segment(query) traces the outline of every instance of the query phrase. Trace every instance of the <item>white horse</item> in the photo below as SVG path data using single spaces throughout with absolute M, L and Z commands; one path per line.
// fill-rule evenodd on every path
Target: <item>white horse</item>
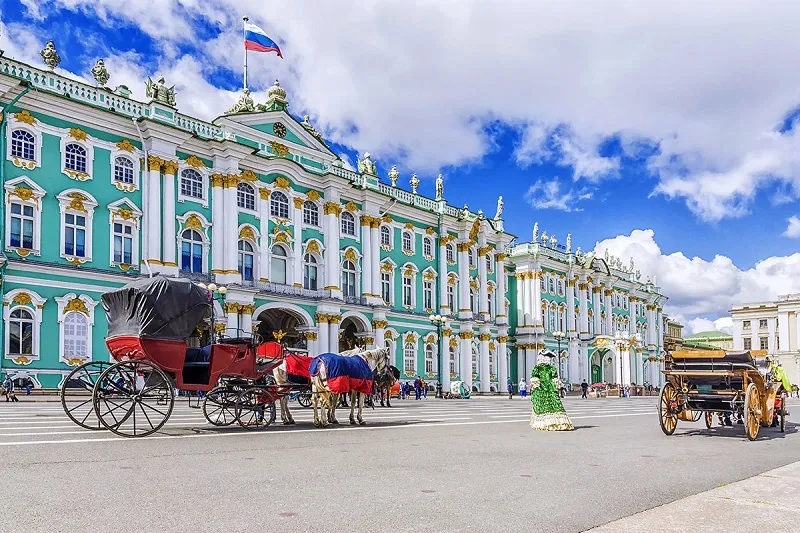
M 273 369 L 273 376 L 278 387 L 286 387 L 279 396 L 280 400 L 279 402 L 281 414 L 281 420 L 284 425 L 293 425 L 295 422 L 291 414 L 288 403 L 288 391 L 293 384 L 289 382 L 285 358 L 281 364 Z M 343 352 L 339 355 L 346 356 L 350 356 L 361 352 L 364 348 L 359 348 Z M 338 402 L 338 394 L 336 398 Z
M 332 392 L 328 386 L 327 368 L 321 364 L 318 375 L 311 375 L 314 413 L 314 424 L 318 427 L 327 427 L 329 423 L 338 424 L 334 414 L 340 396 Z M 358 352 L 354 354 L 347 352 L 340 355 L 360 357 L 367 363 L 371 372 L 381 372 L 388 366 L 389 358 L 389 351 L 386 347 Z M 351 390 L 350 394 L 351 406 L 350 421 L 351 425 L 356 425 L 355 408 L 356 401 L 358 404 L 357 420 L 359 425 L 365 425 L 362 416 L 364 395 L 358 395 L 357 391 Z M 318 406 L 320 406 L 320 412 L 318 417 Z

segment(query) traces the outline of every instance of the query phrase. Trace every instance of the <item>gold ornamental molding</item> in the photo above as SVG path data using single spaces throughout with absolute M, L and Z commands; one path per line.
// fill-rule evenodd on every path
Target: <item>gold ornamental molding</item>
M 22 110 L 22 111 L 14 114 L 15 121 L 27 124 L 33 126 L 36 122 L 36 120 L 31 114 L 28 110 Z
M 351 213 L 356 212 L 358 211 L 358 207 L 353 201 L 349 201 L 345 204 L 344 209 Z
M 318 313 L 315 315 L 315 319 L 318 324 L 329 323 L 329 318 L 328 320 L 329 315 L 322 313 Z
M 498 343 L 503 344 L 508 342 L 509 338 L 509 336 L 498 336 L 497 339 Z
M 384 329 L 388 327 L 389 323 L 387 320 L 373 320 L 372 324 L 374 329 Z
M 131 153 L 135 151 L 135 147 L 132 144 L 128 139 L 123 139 L 123 140 L 116 143 L 116 147 L 120 150 L 122 151 L 131 152 Z
M 482 342 L 488 342 L 491 338 L 491 334 L 485 333 L 487 334 L 480 334 L 478 335 L 478 339 Z
M 497 253 L 495 256 L 496 262 L 501 263 L 499 262 L 503 262 L 507 257 L 507 254 L 503 253 Z
M 463 332 L 459 332 L 459 334 L 458 334 L 460 338 L 466 340 L 471 339 L 474 337 L 474 333 L 471 331 L 467 331 Z
M 331 214 L 337 217 L 339 217 L 342 211 L 342 206 L 335 202 L 328 202 L 323 205 L 323 215 L 327 215 Z
M 488 247 L 484 247 L 478 248 L 478 256 L 480 257 L 486 257 L 491 250 L 491 247 L 486 246 Z
M 87 133 L 83 130 L 79 128 L 70 128 L 69 133 L 70 137 L 76 140 L 81 141 L 85 141 L 88 137 Z
M 272 153 L 278 157 L 284 157 L 290 153 L 289 148 L 285 145 L 282 144 L 275 141 L 269 141 L 268 143 L 270 147 Z
M 316 202 L 317 201 L 321 198 L 321 194 L 317 191 L 313 189 L 310 189 L 306 194 L 309 200 Z
M 251 226 L 243 226 L 239 233 L 239 239 L 249 239 L 255 242 L 256 238 L 255 233 Z
M 16 196 L 23 201 L 33 201 L 36 205 L 38 210 L 39 203 L 38 200 L 35 196 L 33 190 L 29 188 L 23 186 L 17 185 L 14 189 L 9 192 L 8 204 L 10 202 L 12 197 Z
M 279 189 L 288 190 L 290 189 L 290 183 L 288 179 L 282 176 L 279 176 L 275 178 L 274 182 L 274 186 Z
M 202 223 L 200 219 L 196 214 L 192 214 L 185 220 L 184 225 L 184 229 L 194 229 L 202 231 L 203 227 Z
M 294 207 L 297 209 L 302 209 L 303 206 L 306 200 L 301 197 L 294 197 L 293 200 Z
M 162 164 L 162 170 L 164 174 L 169 175 L 176 175 L 179 165 L 178 161 L 164 160 Z
M 12 303 L 20 305 L 32 305 L 32 298 L 30 294 L 24 292 L 20 292 L 12 299 Z
M 185 163 L 190 166 L 194 168 L 204 168 L 207 166 L 201 159 L 194 155 L 191 155 L 186 159 Z

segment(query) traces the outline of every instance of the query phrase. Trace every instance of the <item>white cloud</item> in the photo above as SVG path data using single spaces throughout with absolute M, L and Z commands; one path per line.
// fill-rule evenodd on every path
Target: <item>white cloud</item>
M 715 320 L 701 317 L 696 318 L 680 322 L 684 325 L 683 334 L 684 337 L 698 333 L 710 331 L 720 331 L 725 333 L 732 334 L 732 317 L 721 317 Z
M 788 220 L 788 226 L 783 235 L 790 238 L 800 238 L 800 219 L 796 216 L 791 216 Z
M 240 73 L 240 15 L 245 12 L 283 45 L 285 60 L 258 54 L 251 55 L 251 84 L 263 88 L 277 76 L 287 88 L 293 111 L 307 110 L 317 118 L 317 127 L 333 141 L 370 153 L 385 163 L 397 162 L 420 173 L 479 160 L 492 147 L 486 125 L 494 120 L 525 128 L 517 157 L 522 165 L 545 159 L 572 166 L 575 179 L 597 180 L 615 176 L 620 161 L 598 155 L 598 145 L 610 136 L 619 136 L 627 153 L 635 152 L 639 142 L 659 146 L 648 167 L 660 178 L 655 192 L 683 201 L 702 219 L 713 220 L 746 214 L 758 190 L 784 183 L 795 200 L 800 190 L 800 140 L 796 134 L 778 135 L 770 133 L 797 104 L 800 69 L 787 68 L 800 53 L 794 29 L 800 25 L 800 5 L 734 2 L 721 11 L 712 3 L 606 1 L 585 3 L 578 14 L 569 3 L 465 0 L 418 0 L 412 7 L 402 0 L 345 0 L 323 3 L 304 0 L 283 3 L 276 11 L 260 0 L 25 0 L 38 16 L 57 16 L 57 6 L 93 13 L 110 26 L 120 19 L 139 26 L 157 40 L 159 50 L 168 51 L 158 64 L 166 72 L 187 73 L 187 65 L 196 65 L 193 80 L 206 82 L 183 88 L 178 100 L 180 110 L 213 119 L 235 97 L 214 88 L 206 63 L 216 63 Z M 196 38 L 195 21 L 225 29 L 221 37 L 203 43 L 195 58 L 175 56 L 175 45 Z M 569 131 L 555 138 L 552 132 Z
M 536 209 L 554 209 L 568 212 L 581 210 L 576 204 L 581 201 L 592 198 L 592 192 L 585 188 L 576 190 L 572 188 L 562 193 L 558 179 L 554 179 L 547 181 L 537 180 L 534 184 L 530 186 L 524 197 L 527 202 Z
M 800 253 L 784 256 L 768 258 L 758 262 L 753 268 L 741 270 L 727 256 L 717 255 L 710 262 L 698 257 L 689 258 L 680 252 L 664 254 L 656 242 L 653 230 L 633 230 L 630 235 L 622 235 L 596 243 L 595 250 L 601 257 L 607 249 L 611 254 L 620 257 L 626 265 L 629 257 L 634 257 L 636 268 L 641 270 L 644 279 L 651 277 L 669 299 L 665 307 L 665 313 L 683 317 L 689 321 L 698 318 L 714 319 L 727 315 L 731 305 L 772 299 L 782 294 L 800 292 Z

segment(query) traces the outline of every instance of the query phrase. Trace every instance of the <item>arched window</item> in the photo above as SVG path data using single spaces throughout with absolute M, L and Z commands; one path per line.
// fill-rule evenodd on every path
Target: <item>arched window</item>
M 303 203 L 303 223 L 307 225 L 315 226 L 319 226 L 319 213 L 318 206 L 313 202 L 308 200 Z
M 341 232 L 345 235 L 351 236 L 355 236 L 355 218 L 350 212 L 344 211 L 341 216 Z
M 280 218 L 289 219 L 289 206 L 288 197 L 283 193 L 279 191 L 272 192 L 270 199 L 270 216 Z
M 491 273 L 492 269 L 492 259 L 491 255 L 487 254 L 485 257 L 486 267 L 486 271 Z
M 493 303 L 494 297 L 493 299 L 494 293 L 490 291 L 487 295 L 487 304 L 488 302 L 487 310 L 490 317 L 493 316 L 493 312 L 494 308 Z
M 455 248 L 452 243 L 448 243 L 446 246 L 446 261 L 449 263 L 454 263 L 455 261 Z
M 8 322 L 9 350 L 9 355 L 33 355 L 33 348 L 34 323 L 32 314 L 27 309 L 21 308 L 17 308 L 10 313 Z
M 548 279 L 548 289 L 549 293 L 554 294 L 556 294 L 555 287 L 555 283 L 554 279 L 551 275 Z
M 449 349 L 449 371 L 451 375 L 456 374 L 457 370 L 456 361 L 457 363 L 457 356 L 456 347 L 451 346 Z
M 78 312 L 68 312 L 64 318 L 63 331 L 64 357 L 68 359 L 75 358 L 85 359 L 89 358 L 88 347 L 87 343 L 89 330 L 87 317 L 83 314 Z
M 565 324 L 566 316 L 566 308 L 562 306 L 559 307 L 558 320 L 558 330 L 562 332 L 566 332 Z
M 391 246 L 391 232 L 388 226 L 383 225 L 385 226 L 381 226 L 380 232 L 381 240 L 381 244 L 383 247 L 390 248 Z
M 287 284 L 287 251 L 282 245 L 275 245 L 272 249 L 270 281 L 274 283 L 283 284 Z
M 552 332 L 556 331 L 556 327 L 558 316 L 557 309 L 555 306 L 551 306 L 549 311 L 548 322 L 549 327 L 548 331 Z
M 237 185 L 237 206 L 244 209 L 255 210 L 255 192 L 252 186 L 243 182 Z
M 426 344 L 425 349 L 425 372 L 430 374 L 435 372 L 434 367 L 434 348 L 433 344 Z
M 303 261 L 303 288 L 310 290 L 317 290 L 318 284 L 318 267 L 316 258 L 310 254 L 305 254 Z
M 472 372 L 473 376 L 477 375 L 478 373 L 478 354 L 477 349 L 473 347 L 472 354 L 472 359 L 471 364 L 472 362 Z
M 563 280 L 559 278 L 557 282 L 557 291 L 559 296 L 564 296 L 564 282 Z
M 413 277 L 410 275 L 405 275 L 404 273 L 402 280 L 402 292 L 403 306 L 408 307 L 414 307 L 413 281 Z
M 134 184 L 134 164 L 132 160 L 127 157 L 121 156 L 115 157 L 114 166 L 114 181 L 119 183 L 130 184 Z
M 181 195 L 193 198 L 202 199 L 204 195 L 203 192 L 203 179 L 200 173 L 193 169 L 184 169 L 181 173 L 180 188 L 181 186 Z
M 247 240 L 238 240 L 238 270 L 241 275 L 243 280 L 250 281 L 254 280 L 254 252 L 253 247 Z
M 86 150 L 81 145 L 74 143 L 66 144 L 65 151 L 65 168 L 71 170 L 83 173 L 86 173 L 87 163 Z
M 413 252 L 413 243 L 412 234 L 408 231 L 404 231 L 402 235 L 402 250 L 405 252 Z
M 478 313 L 477 305 L 477 301 L 475 295 L 475 291 L 474 289 L 470 289 L 470 308 L 474 314 Z
M 451 313 L 455 313 L 459 310 L 456 308 L 455 285 L 448 283 L 447 288 L 447 298 L 448 304 L 447 304 L 449 308 Z
M 392 299 L 392 274 L 388 272 L 381 271 L 381 295 L 384 302 L 387 306 L 391 305 Z
M 475 255 L 474 250 L 470 249 L 469 251 L 468 249 L 468 256 L 469 266 L 472 270 L 476 265 L 475 260 Z
M 547 289 L 546 282 L 546 274 L 542 273 L 540 277 L 540 289 L 541 293 L 545 294 Z
M 30 133 L 21 129 L 17 129 L 12 132 L 11 139 L 11 156 L 31 161 L 35 160 L 35 137 Z
M 181 269 L 185 271 L 194 272 L 198 273 L 203 272 L 203 239 L 199 232 L 191 229 L 187 229 L 182 233 L 181 254 Z
M 416 366 L 416 348 L 415 344 L 411 343 L 405 343 L 404 348 L 404 372 L 415 372 Z
M 356 277 L 357 273 L 355 264 L 350 260 L 345 260 L 342 265 L 342 288 L 343 296 L 348 297 L 356 297 Z
M 433 253 L 432 252 L 432 241 L 429 237 L 425 237 L 423 240 L 423 255 L 427 257 L 432 257 Z

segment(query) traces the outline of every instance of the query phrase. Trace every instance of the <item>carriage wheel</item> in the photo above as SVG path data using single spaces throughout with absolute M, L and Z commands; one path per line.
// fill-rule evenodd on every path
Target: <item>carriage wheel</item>
M 98 378 L 112 363 L 106 362 L 89 362 L 75 368 L 67 377 L 60 391 L 62 407 L 69 418 L 76 424 L 84 428 L 92 430 L 98 430 L 103 428 L 94 411 L 92 393 Z M 68 405 L 67 395 L 70 390 L 74 390 L 89 394 L 88 397 L 79 397 L 83 400 L 75 405 Z
M 145 361 L 126 361 L 112 365 L 100 375 L 93 391 L 93 403 L 96 414 L 103 426 L 118 435 L 128 437 L 140 437 L 149 435 L 161 429 L 170 416 L 174 406 L 174 389 L 171 381 L 165 373 L 153 364 Z
M 752 441 L 756 439 L 758 434 L 761 421 L 761 407 L 759 393 L 755 384 L 751 383 L 746 390 L 744 409 L 745 427 L 748 439 Z
M 713 420 L 714 412 L 710 411 L 706 411 L 705 414 L 705 424 L 707 429 L 711 429 L 713 424 Z
M 304 408 L 310 408 L 312 405 L 312 394 L 309 392 L 303 392 L 298 395 L 297 401 L 299 405 Z
M 779 414 L 779 424 L 780 432 L 783 433 L 785 432 L 786 418 L 786 405 L 787 395 L 784 393 L 782 393 L 781 398 L 781 410 Z
M 236 402 L 235 412 L 238 423 L 243 427 L 250 430 L 263 429 L 267 427 L 275 421 L 276 415 L 275 398 L 264 388 L 255 387 L 242 391 L 239 395 Z
M 666 383 L 662 389 L 660 394 L 659 407 L 659 420 L 662 431 L 667 435 L 672 435 L 677 427 L 677 414 L 675 410 L 675 405 L 677 401 L 677 392 L 674 386 L 670 383 Z
M 217 426 L 226 426 L 236 422 L 236 402 L 241 391 L 224 386 L 220 386 L 213 389 L 206 395 L 202 406 L 204 416 L 210 424 Z

